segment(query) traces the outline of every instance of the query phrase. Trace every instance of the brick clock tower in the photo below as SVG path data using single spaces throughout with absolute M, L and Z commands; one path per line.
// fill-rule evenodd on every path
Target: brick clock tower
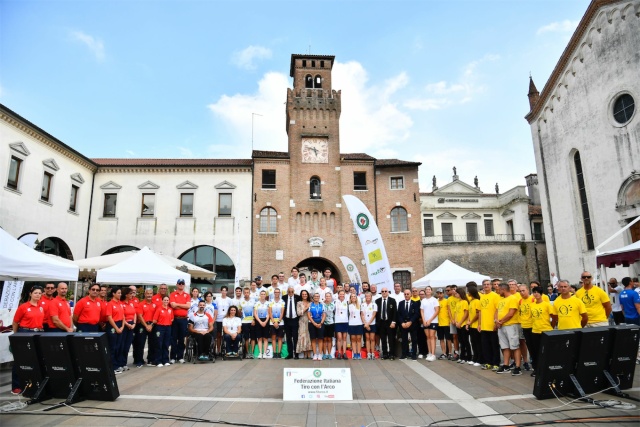
M 287 89 L 286 116 L 286 129 L 288 137 L 288 152 L 279 152 L 254 150 L 252 156 L 254 164 L 254 216 L 252 274 L 265 276 L 265 283 L 269 283 L 268 277 L 281 271 L 287 274 L 294 265 L 302 270 L 331 268 L 334 277 L 341 281 L 349 280 L 338 257 L 347 256 L 356 263 L 363 280 L 367 280 L 366 268 L 361 264 L 362 252 L 347 210 L 343 205 L 342 194 L 351 194 L 360 198 L 375 216 L 384 240 L 392 269 L 397 271 L 396 278 L 409 282 L 421 277 L 423 271 L 418 176 L 418 163 L 392 159 L 380 160 L 363 153 L 340 154 L 339 122 L 341 113 L 341 92 L 332 89 L 332 71 L 335 56 L 294 54 L 291 58 L 290 75 L 293 79 L 293 88 Z

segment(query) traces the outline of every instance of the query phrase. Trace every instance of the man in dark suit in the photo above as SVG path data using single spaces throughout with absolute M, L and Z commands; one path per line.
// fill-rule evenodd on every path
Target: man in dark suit
M 395 358 L 396 336 L 396 321 L 397 305 L 396 300 L 389 295 L 389 291 L 387 287 L 383 287 L 381 291 L 381 297 L 376 300 L 377 309 L 376 322 L 377 331 L 380 337 L 382 354 L 381 359 L 389 359 L 393 360 Z
M 399 359 L 405 359 L 410 356 L 414 361 L 417 360 L 417 330 L 418 320 L 420 313 L 420 301 L 411 301 L 411 291 L 407 289 L 404 292 L 404 300 L 399 302 L 397 311 L 396 322 L 400 329 L 402 340 L 402 355 Z M 409 336 L 411 336 L 412 348 L 410 353 L 408 344 Z
M 301 301 L 301 297 L 295 294 L 294 287 L 290 285 L 287 289 L 287 294 L 282 297 L 285 305 L 284 310 L 284 331 L 285 329 L 288 356 L 284 359 L 290 359 L 294 358 L 298 360 L 298 356 L 295 350 L 298 342 L 299 320 L 296 309 L 298 301 Z

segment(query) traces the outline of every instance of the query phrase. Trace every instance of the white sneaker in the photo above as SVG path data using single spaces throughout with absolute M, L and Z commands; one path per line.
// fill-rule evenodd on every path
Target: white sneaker
M 169 366 L 172 364 L 170 363 L 165 363 L 165 366 Z
M 171 359 L 169 363 L 172 364 L 173 364 L 177 361 L 175 359 Z
M 482 365 L 481 364 L 477 362 L 473 364 L 474 367 L 478 367 Z
M 123 373 L 123 370 L 120 368 L 118 368 L 114 370 L 114 374 L 119 374 Z
M 161 368 L 165 366 L 161 363 L 160 363 L 156 366 L 159 368 Z
M 184 364 L 185 362 L 185 360 L 183 359 L 179 359 L 179 363 Z
M 259 353 L 258 357 L 256 358 L 258 359 L 262 359 L 263 357 L 262 353 Z
M 419 354 L 418 357 L 419 359 L 423 359 L 424 356 L 421 354 Z
M 472 361 L 468 361 L 467 364 L 472 365 L 475 363 Z
M 127 371 L 131 369 L 129 367 L 125 365 L 126 366 L 124 366 L 120 368 L 124 371 Z

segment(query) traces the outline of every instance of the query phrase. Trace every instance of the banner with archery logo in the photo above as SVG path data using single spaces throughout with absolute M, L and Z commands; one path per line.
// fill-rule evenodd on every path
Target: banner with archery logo
M 358 236 L 363 251 L 363 255 L 366 265 L 370 284 L 375 284 L 380 290 L 382 286 L 393 289 L 393 278 L 389 262 L 379 230 L 370 212 L 367 208 L 356 196 L 344 195 L 343 197 Z
M 340 259 L 347 272 L 349 279 L 350 283 L 360 285 L 361 283 L 361 278 L 358 270 L 354 262 L 349 258 L 345 256 L 339 256 Z

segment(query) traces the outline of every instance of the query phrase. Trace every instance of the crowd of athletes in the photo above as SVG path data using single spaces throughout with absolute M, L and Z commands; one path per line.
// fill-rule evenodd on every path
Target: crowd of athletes
M 637 278 L 609 279 L 606 292 L 594 284 L 590 272 L 582 272 L 579 286 L 554 278 L 545 291 L 536 280 L 526 285 L 513 280 L 485 280 L 479 285 L 472 281 L 463 286 L 452 285 L 434 290 L 430 287 L 405 289 L 397 282 L 392 289 L 362 283 L 361 287 L 337 283 L 328 268 L 321 273 L 313 269 L 308 278 L 294 267 L 289 278 L 284 273 L 274 274 L 269 285 L 259 276 L 246 287 L 237 287 L 231 292 L 223 285 L 219 298 L 195 288 L 187 293 L 184 281 L 179 280 L 170 294 L 165 283 L 156 290 L 146 288 L 140 301 L 137 287 L 110 287 L 92 283 L 88 294 L 77 302 L 73 311 L 67 298 L 68 286 L 65 282 L 31 287 L 28 301 L 18 307 L 14 317 L 13 331 L 76 332 L 106 332 L 115 374 L 129 370 L 129 353 L 131 349 L 133 366 L 165 367 L 177 362 L 184 363 L 187 337 L 193 338 L 199 361 L 209 360 L 222 352 L 232 357 L 242 351 L 248 359 L 312 359 L 318 361 L 330 359 L 423 359 L 428 362 L 443 360 L 464 363 L 500 374 L 522 375 L 522 369 L 535 376 L 536 360 L 541 334 L 546 331 L 604 326 L 614 323 L 640 324 L 640 285 Z M 23 388 L 13 368 L 12 393 L 20 394 Z

